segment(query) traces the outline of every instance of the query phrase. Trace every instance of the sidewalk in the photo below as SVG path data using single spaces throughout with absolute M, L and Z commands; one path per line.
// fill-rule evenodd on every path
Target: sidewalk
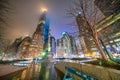
M 5 76 L 9 74 L 14 73 L 14 72 L 26 69 L 28 67 L 21 67 L 10 65 L 6 65 L 0 64 L 0 77 Z

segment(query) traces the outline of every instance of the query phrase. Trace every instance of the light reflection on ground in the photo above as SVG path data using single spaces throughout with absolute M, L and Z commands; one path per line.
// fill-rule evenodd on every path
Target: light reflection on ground
M 57 78 L 56 73 L 54 69 L 54 64 L 53 66 L 54 62 L 42 62 L 40 63 L 31 63 L 26 70 L 20 71 L 13 74 L 8 75 L 8 78 L 7 75 L 5 80 L 57 80 Z
M 12 65 L 16 66 L 20 66 L 18 67 L 25 66 L 26 66 L 27 63 L 28 67 L 28 68 L 22 71 L 19 71 L 4 77 L 6 79 L 1 79 L 4 80 L 60 80 L 60 76 L 61 75 L 57 76 L 58 72 L 57 71 L 57 75 L 54 69 L 54 65 L 55 63 L 64 62 L 78 63 L 85 62 L 93 61 L 93 59 L 82 59 L 78 60 L 64 59 L 60 60 L 62 59 L 55 59 L 57 60 L 53 60 L 52 62 L 47 61 L 41 62 L 37 61 L 39 62 L 35 61 L 31 62 L 27 61 L 21 61 Z

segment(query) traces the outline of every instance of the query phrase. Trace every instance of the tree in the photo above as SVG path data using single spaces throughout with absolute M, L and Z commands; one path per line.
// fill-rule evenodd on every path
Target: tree
M 10 6 L 9 0 L 0 0 L 0 53 L 6 52 L 8 49 L 9 43 L 10 41 L 7 39 L 5 39 L 5 35 L 6 31 L 5 32 L 6 26 L 8 26 L 8 22 L 7 21 L 9 17 L 9 15 L 12 11 L 11 12 L 12 8 L 11 10 L 11 4 Z M 8 44 L 6 44 L 7 42 Z
M 10 45 L 11 41 L 9 40 L 5 40 L 1 42 L 3 43 L 0 45 L 0 50 L 2 54 L 3 52 L 1 59 L 2 60 L 5 56 L 10 47 Z
M 103 50 L 99 41 L 99 35 L 97 31 L 96 25 L 102 18 L 99 17 L 103 17 L 102 13 L 101 15 L 99 9 L 94 5 L 94 1 L 92 0 L 87 1 L 89 0 L 79 0 L 79 2 L 74 2 L 74 3 L 76 7 L 74 8 L 69 8 L 71 9 L 67 12 L 71 15 L 76 16 L 76 21 L 78 25 L 80 33 L 81 33 L 85 36 L 89 36 L 94 42 L 99 51 L 101 55 L 104 60 L 107 60 L 107 58 Z M 76 14 L 77 12 L 77 16 Z
M 0 39 L 1 41 L 4 36 L 3 34 L 5 34 L 5 26 L 9 24 L 7 22 L 9 14 L 12 12 L 11 9 L 12 11 L 11 6 L 8 0 L 0 0 Z

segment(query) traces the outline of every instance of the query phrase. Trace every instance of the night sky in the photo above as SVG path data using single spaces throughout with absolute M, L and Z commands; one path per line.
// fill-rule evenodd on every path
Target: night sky
M 41 14 L 41 8 L 45 8 L 48 9 L 47 13 L 50 20 L 50 25 L 51 33 L 54 37 L 58 39 L 59 38 L 60 38 L 62 32 L 64 31 L 71 32 L 75 32 L 75 28 L 74 30 L 72 26 L 71 28 L 70 25 L 66 25 L 72 23 L 74 19 L 72 18 L 68 18 L 66 13 L 66 9 L 70 9 L 68 8 L 72 5 L 71 0 L 10 0 L 10 2 L 12 5 L 12 6 L 14 13 L 10 15 L 9 24 L 10 24 L 8 30 L 7 28 L 8 32 L 8 35 L 10 39 L 14 39 L 19 37 L 21 36 L 25 37 L 23 36 L 29 35 L 31 36 L 35 30 L 37 26 L 38 21 Z

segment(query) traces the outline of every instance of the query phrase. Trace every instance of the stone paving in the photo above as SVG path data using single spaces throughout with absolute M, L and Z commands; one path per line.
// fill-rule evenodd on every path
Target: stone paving
M 120 80 L 120 70 L 113 69 L 100 66 L 99 66 L 88 64 L 73 63 L 67 62 L 61 62 L 57 63 L 54 65 L 56 69 L 60 72 L 61 72 L 61 73 L 63 77 L 66 71 L 65 68 L 66 66 L 72 69 L 74 69 L 79 72 L 84 73 L 84 74 L 92 76 L 98 79 L 99 80 Z M 75 76 L 74 77 L 75 80 L 79 80 L 81 79 Z M 62 77 L 60 80 L 61 80 L 64 78 Z
M 17 71 L 23 70 L 27 68 L 28 67 L 21 67 L 10 65 L 6 65 L 0 64 L 0 77 L 2 77 L 8 75 Z

